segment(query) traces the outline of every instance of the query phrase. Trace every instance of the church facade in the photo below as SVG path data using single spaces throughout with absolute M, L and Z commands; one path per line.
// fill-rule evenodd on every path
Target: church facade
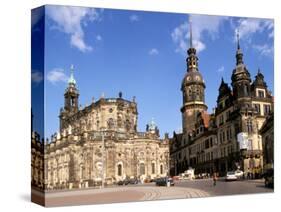
M 97 101 L 92 100 L 91 104 L 83 108 L 79 106 L 79 92 L 72 72 L 64 96 L 65 103 L 60 112 L 60 127 L 59 132 L 54 134 L 44 147 L 36 145 L 36 137 L 34 133 L 32 151 L 41 157 L 33 157 L 32 164 L 33 180 L 34 184 L 47 189 L 61 189 L 82 188 L 116 183 L 123 180 L 133 178 L 143 181 L 165 176 L 168 174 L 169 167 L 169 152 L 168 139 L 167 134 L 164 139 L 160 139 L 158 129 L 153 119 L 147 126 L 145 132 L 137 132 L 137 125 L 138 113 L 135 98 L 131 101 L 123 99 L 120 91 L 118 98 L 106 98 L 103 96 Z M 36 161 L 43 156 L 44 160 L 44 167 L 35 166 Z M 42 155 L 38 149 L 39 146 L 44 149 Z
M 192 44 L 192 30 L 190 30 L 190 48 L 187 50 L 188 56 L 186 60 L 187 64 L 187 71 L 184 77 L 181 85 L 181 89 L 183 96 L 183 104 L 180 110 L 182 114 L 182 133 L 175 133 L 170 140 L 170 155 L 171 159 L 170 170 L 171 175 L 178 175 L 191 167 L 195 169 L 195 174 L 210 174 L 217 172 L 223 177 L 227 171 L 240 169 L 246 172 L 261 174 L 263 167 L 263 158 L 262 137 L 259 131 L 267 117 L 273 113 L 273 97 L 268 89 L 262 73 L 258 70 L 254 80 L 252 81 L 250 74 L 243 60 L 243 53 L 239 43 L 239 34 L 237 38 L 238 43 L 236 54 L 236 65 L 233 70 L 231 78 L 231 87 L 222 78 L 218 91 L 217 104 L 212 114 L 208 113 L 205 101 L 205 82 L 201 73 L 200 73 L 196 51 Z M 243 139 L 248 142 L 246 146 L 241 144 Z

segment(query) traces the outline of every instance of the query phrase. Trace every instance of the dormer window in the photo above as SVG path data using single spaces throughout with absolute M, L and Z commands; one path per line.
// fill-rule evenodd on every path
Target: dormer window
M 265 91 L 266 90 L 257 88 L 256 91 L 256 97 L 261 98 L 265 98 Z
M 258 93 L 258 97 L 260 98 L 264 98 L 265 96 L 264 91 L 263 90 L 259 90 Z

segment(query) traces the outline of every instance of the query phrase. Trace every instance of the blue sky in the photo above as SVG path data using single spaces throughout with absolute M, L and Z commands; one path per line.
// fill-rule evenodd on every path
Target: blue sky
M 273 55 L 274 25 L 273 20 L 267 19 L 239 18 L 220 16 L 194 15 L 170 13 L 149 12 L 107 9 L 94 9 L 79 7 L 46 6 L 45 18 L 45 72 L 46 100 L 46 136 L 48 137 L 59 129 L 59 110 L 64 104 L 64 91 L 67 85 L 67 80 L 71 64 L 75 67 L 75 77 L 80 93 L 80 104 L 84 106 L 91 103 L 92 97 L 98 100 L 103 92 L 106 97 L 117 97 L 119 91 L 123 91 L 123 97 L 130 100 L 134 95 L 138 104 L 138 131 L 144 131 L 146 125 L 153 117 L 159 128 L 162 136 L 166 131 L 170 134 L 181 129 L 181 117 L 180 108 L 182 104 L 182 94 L 180 90 L 181 82 L 186 72 L 186 51 L 189 46 L 189 19 L 192 19 L 193 43 L 197 49 L 199 60 L 199 68 L 206 82 L 205 95 L 209 113 L 215 107 L 218 90 L 222 76 L 229 84 L 232 71 L 235 67 L 236 31 L 239 29 L 241 47 L 244 54 L 244 61 L 250 72 L 253 80 L 259 67 L 260 68 L 271 91 L 273 91 L 274 60 Z M 38 79 L 35 83 L 39 84 Z

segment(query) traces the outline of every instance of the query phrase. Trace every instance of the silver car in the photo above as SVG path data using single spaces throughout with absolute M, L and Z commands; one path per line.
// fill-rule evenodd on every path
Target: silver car
M 227 172 L 225 179 L 227 181 L 235 181 L 239 178 L 235 175 L 237 174 L 233 171 L 228 171 L 230 172 Z

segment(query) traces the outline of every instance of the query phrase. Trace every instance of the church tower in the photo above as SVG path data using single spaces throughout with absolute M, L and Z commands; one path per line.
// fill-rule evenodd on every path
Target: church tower
M 70 77 L 68 81 L 68 86 L 66 89 L 64 96 L 65 101 L 64 106 L 64 111 L 67 113 L 77 112 L 78 110 L 78 102 L 79 92 L 76 86 L 76 81 L 74 78 L 74 73 L 73 75 L 74 69 L 73 65 L 71 65 L 71 73 Z
M 78 102 L 79 92 L 76 86 L 76 81 L 74 78 L 74 73 L 73 75 L 74 69 L 73 65 L 71 65 L 71 73 L 70 77 L 68 81 L 68 85 L 65 91 L 64 96 L 64 108 L 61 108 L 59 117 L 60 119 L 60 130 L 64 129 L 69 126 L 68 125 L 66 119 L 67 121 L 67 118 L 78 111 Z
M 205 103 L 205 83 L 201 74 L 198 68 L 198 58 L 196 54 L 196 50 L 193 46 L 192 42 L 192 25 L 190 21 L 190 47 L 187 52 L 188 56 L 186 60 L 187 64 L 187 72 L 184 77 L 182 82 L 181 89 L 183 96 L 183 106 L 181 107 L 182 117 L 182 123 L 183 133 L 188 133 L 192 131 L 194 127 L 198 113 L 202 112 L 207 110 L 207 107 Z
M 239 31 L 237 34 L 237 41 L 236 62 L 236 66 L 233 71 L 231 79 L 232 81 L 233 93 L 234 101 L 236 101 L 240 107 L 248 106 L 250 105 L 251 95 L 251 78 L 250 74 L 245 65 L 243 61 L 243 55 L 242 51 L 240 47 L 239 36 Z

